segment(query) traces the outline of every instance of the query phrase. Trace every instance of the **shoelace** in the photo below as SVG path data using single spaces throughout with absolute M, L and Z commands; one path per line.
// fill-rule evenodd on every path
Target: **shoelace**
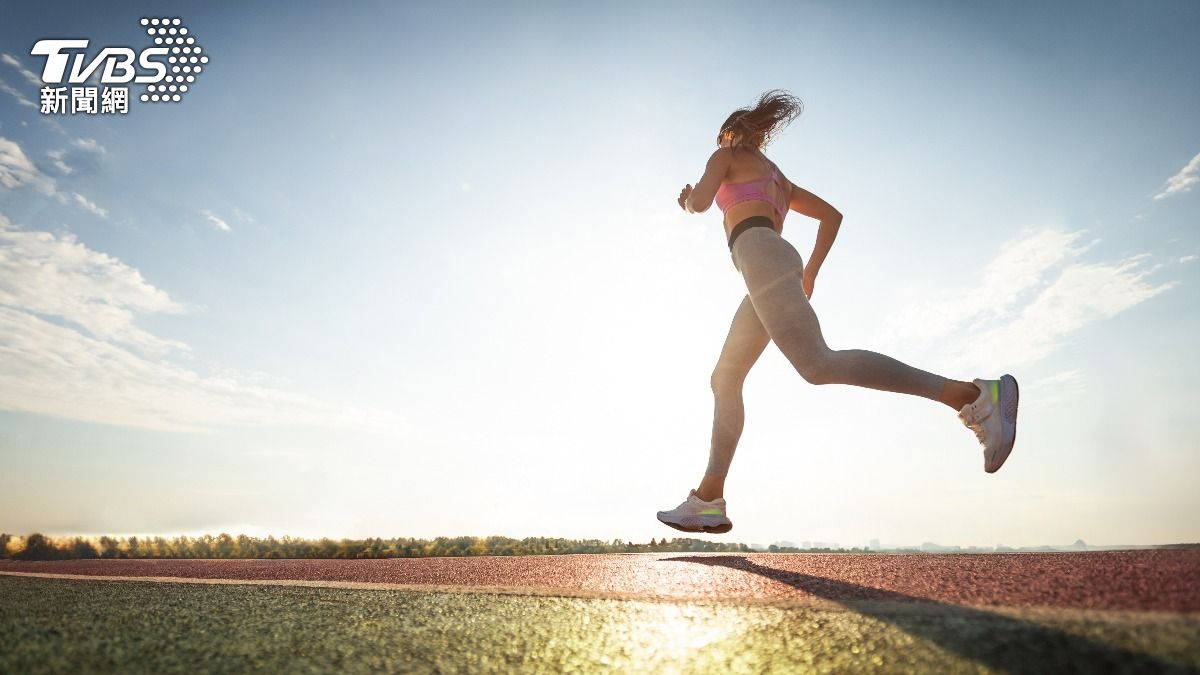
M 974 432 L 979 443 L 985 443 L 986 434 L 983 428 L 982 420 L 979 416 L 979 408 L 972 404 L 966 408 L 965 413 L 960 412 L 959 416 L 963 423 Z
M 981 444 L 986 444 L 986 435 L 983 428 L 983 424 L 973 424 L 968 426 L 973 430 L 977 438 L 977 441 Z

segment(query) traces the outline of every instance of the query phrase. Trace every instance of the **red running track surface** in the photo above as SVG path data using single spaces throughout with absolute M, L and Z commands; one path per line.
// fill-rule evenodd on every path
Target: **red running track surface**
M 508 592 L 632 598 L 846 602 L 873 601 L 1184 612 L 1200 612 L 1200 548 L 1092 552 L 984 554 L 840 554 L 680 553 L 457 557 L 359 560 L 93 560 L 40 562 L 0 561 L 0 572 L 111 576 L 182 577 L 197 579 L 292 580 L 486 588 Z

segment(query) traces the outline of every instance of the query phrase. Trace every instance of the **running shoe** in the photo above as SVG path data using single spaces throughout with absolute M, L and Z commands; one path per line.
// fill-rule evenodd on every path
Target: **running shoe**
M 726 515 L 726 501 L 720 497 L 710 502 L 703 501 L 696 494 L 694 487 L 684 502 L 674 509 L 667 511 L 658 511 L 657 516 L 659 521 L 680 531 L 693 532 L 725 533 L 731 530 L 732 524 Z
M 975 401 L 963 407 L 958 414 L 963 423 L 973 430 L 983 448 L 985 473 L 994 473 L 1003 465 L 1011 452 L 1015 439 L 1018 398 L 1018 383 L 1012 375 L 1006 373 L 998 380 L 973 379 L 973 383 L 980 389 L 980 395 Z

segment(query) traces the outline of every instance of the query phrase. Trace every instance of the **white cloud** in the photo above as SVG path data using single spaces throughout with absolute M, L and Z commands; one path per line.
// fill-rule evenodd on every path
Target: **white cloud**
M 234 214 L 241 222 L 246 223 L 255 223 L 256 221 L 252 216 L 239 208 L 235 206 L 233 210 L 234 210 Z
M 1039 408 L 1045 408 L 1050 406 L 1069 402 L 1087 394 L 1088 390 L 1082 370 L 1072 369 L 1040 378 L 1030 383 L 1021 382 L 1022 393 L 1026 396 L 1035 399 Z
M 1152 198 L 1156 200 L 1162 199 L 1171 195 L 1190 191 L 1191 187 L 1200 181 L 1200 154 L 1196 154 L 1187 165 L 1176 174 L 1168 179 L 1163 189 Z
M 89 249 L 71 234 L 60 236 L 47 232 L 27 231 L 13 228 L 7 219 L 0 216 L 0 305 L 42 315 L 57 317 L 83 328 L 96 338 L 152 352 L 164 352 L 171 348 L 187 350 L 182 343 L 160 339 L 134 326 L 133 313 L 180 313 L 184 307 L 170 299 L 165 292 L 147 283 L 136 270 L 105 254 Z
M 107 218 L 107 211 L 77 192 L 74 192 L 73 196 L 76 202 L 92 213 L 102 218 Z
M 262 386 L 223 375 L 207 375 L 164 361 L 144 358 L 132 351 L 41 318 L 32 313 L 0 306 L 0 368 L 0 407 L 93 422 L 171 431 L 198 431 L 226 425 L 247 426 L 282 424 L 310 424 L 362 429 L 379 425 L 370 413 L 335 409 L 312 397 Z
M 12 96 L 17 100 L 19 104 L 29 107 L 38 108 L 38 105 L 31 100 L 4 80 L 0 78 L 0 90 Z
M 1099 241 L 1094 240 L 1084 244 L 1076 243 L 1084 236 L 1084 231 L 1068 232 L 1047 229 L 1039 231 L 1026 231 L 1002 247 L 997 256 L 984 267 L 978 285 L 965 290 L 931 289 L 902 289 L 900 305 L 904 309 L 894 314 L 885 324 L 883 332 L 890 339 L 910 339 L 922 341 L 944 337 L 961 330 L 966 324 L 1000 320 L 1012 314 L 1014 305 L 1020 297 L 1036 288 L 1056 265 L 1069 258 L 1080 256 Z
M 39 76 L 23 66 L 17 58 L 7 53 L 0 53 L 0 60 L 14 67 L 26 80 L 39 89 L 46 85 Z
M 1041 378 L 1028 387 L 1032 389 L 1078 383 L 1082 380 L 1082 375 L 1081 371 L 1076 369 L 1065 371 Z
M 52 165 L 64 174 L 68 175 L 74 172 L 74 169 L 65 162 L 65 151 L 61 149 L 48 151 L 47 154 L 52 160 Z
M 137 270 L 108 255 L 88 248 L 73 236 L 16 229 L 0 215 L 0 407 L 87 421 L 162 430 L 197 431 L 227 425 L 305 424 L 355 430 L 396 431 L 399 422 L 393 413 L 340 407 L 287 389 L 259 373 L 215 369 L 207 375 L 169 360 L 172 354 L 189 352 L 186 344 L 152 334 L 135 326 L 136 315 L 183 312 L 185 307 L 145 280 Z
M 1180 257 L 1177 261 L 1179 263 L 1185 263 L 1193 261 L 1200 259 L 1200 256 L 1193 254 Z
M 27 157 L 16 143 L 0 136 L 0 185 L 10 189 L 28 186 L 33 187 L 48 195 L 53 195 L 56 191 L 54 181 L 41 173 Z
M 227 222 L 206 209 L 200 211 L 200 213 L 206 217 L 214 226 L 223 231 L 231 231 L 231 227 Z
M 86 151 L 98 154 L 107 154 L 107 149 L 94 139 L 76 138 L 73 144 Z
M 40 91 L 41 87 L 45 86 L 37 75 L 24 68 L 16 58 L 6 53 L 0 55 L 0 59 L 17 69 L 20 74 Z M 0 90 L 14 97 L 20 105 L 32 108 L 39 109 L 39 105 L 28 97 L 22 92 L 12 86 L 2 78 L 0 78 Z M 39 119 L 57 133 L 66 135 L 66 130 L 57 120 L 50 116 L 40 115 Z M 21 126 L 28 126 L 28 123 L 23 120 Z M 95 72 L 99 73 L 101 69 L 97 68 Z
M 55 181 L 41 172 L 28 158 L 17 143 L 0 136 L 0 186 L 10 189 L 25 187 L 32 187 L 64 204 L 72 201 L 90 212 L 103 218 L 107 218 L 107 211 L 77 192 L 67 195 L 57 189 Z M 74 169 L 62 161 L 63 151 L 57 150 L 48 153 L 59 170 L 70 174 Z
M 107 154 L 107 149 L 99 143 L 93 139 L 76 138 L 72 143 L 75 149 L 60 148 L 47 151 L 47 155 L 51 158 L 53 166 L 64 174 L 68 175 L 75 172 L 75 167 L 68 163 L 68 158 L 74 163 L 78 162 L 84 165 L 94 165 L 96 159 L 87 155 L 102 155 Z
M 991 330 L 985 331 L 968 340 L 959 358 L 965 367 L 981 368 L 991 364 L 1010 368 L 1035 362 L 1050 353 L 1068 336 L 1090 323 L 1109 318 L 1177 285 L 1177 281 L 1154 285 L 1145 282 L 1145 277 L 1157 268 L 1142 269 L 1142 264 L 1149 255 L 1141 254 L 1114 263 L 1074 264 L 1068 267 L 1026 307 L 1015 320 Z
M 910 346 L 937 344 L 943 367 L 954 372 L 996 372 L 1031 364 L 1047 356 L 1074 333 L 1089 324 L 1104 320 L 1176 286 L 1178 282 L 1150 283 L 1146 277 L 1162 266 L 1144 267 L 1150 255 L 1142 254 L 1111 262 L 1085 263 L 1076 260 L 1094 244 L 1076 245 L 1085 232 L 1027 231 L 1008 243 L 985 268 L 978 285 L 961 291 L 940 293 L 934 301 L 899 303 L 906 308 L 884 318 L 884 332 L 888 339 L 905 341 Z M 911 290 L 901 294 L 916 297 Z
M 51 116 L 47 115 L 39 115 L 39 119 L 57 133 L 61 135 L 67 135 L 66 129 L 55 119 Z
M 23 67 L 18 59 L 7 53 L 0 53 L 0 60 L 12 66 L 31 84 L 36 87 L 39 92 L 42 87 L 46 86 L 38 75 Z M 37 109 L 40 106 L 0 77 L 0 90 L 14 97 L 20 105 Z M 40 119 L 57 133 L 65 135 L 66 131 L 60 123 L 51 117 L 42 115 Z M 91 79 L 95 79 L 102 69 L 96 68 Z M 22 126 L 27 126 L 26 122 L 22 121 Z

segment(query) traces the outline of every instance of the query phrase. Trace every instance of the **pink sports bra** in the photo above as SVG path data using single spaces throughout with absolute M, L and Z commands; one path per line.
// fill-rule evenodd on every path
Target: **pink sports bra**
M 715 196 L 715 202 L 724 214 L 733 206 L 740 203 L 753 200 L 763 201 L 770 204 L 779 216 L 781 225 L 788 212 L 788 199 L 782 206 L 773 202 L 765 190 L 766 183 L 772 180 L 776 180 L 783 195 L 790 195 L 790 186 L 786 187 L 779 180 L 783 178 L 776 165 L 772 161 L 772 174 L 766 177 L 749 181 L 733 182 L 723 182 L 718 189 Z

